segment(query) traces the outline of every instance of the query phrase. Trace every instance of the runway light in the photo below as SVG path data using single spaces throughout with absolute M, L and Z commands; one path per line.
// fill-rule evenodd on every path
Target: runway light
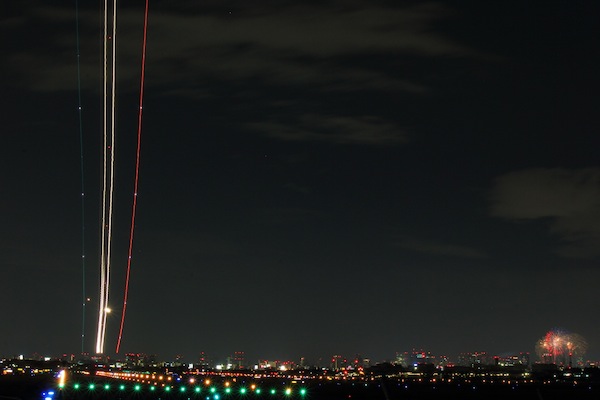
M 154 386 L 150 386 L 150 391 L 155 391 L 156 387 Z
M 90 383 L 88 387 L 89 387 L 89 390 L 94 390 L 95 386 L 93 383 Z
M 202 390 L 201 389 L 200 387 L 195 387 L 195 389 L 194 389 L 196 393 L 198 393 Z
M 305 396 L 306 394 L 306 390 L 307 389 L 304 388 L 300 389 L 300 394 L 301 396 Z
M 180 392 L 185 392 L 186 390 L 187 389 L 183 386 L 180 387 Z
M 242 387 L 240 390 L 240 392 L 241 394 L 245 394 L 246 392 L 246 388 Z
M 135 385 L 134 388 L 135 391 L 140 391 L 141 388 L 140 385 Z
M 166 386 L 165 389 L 166 392 L 170 392 L 171 389 L 170 386 Z
M 270 392 L 271 395 L 275 395 L 276 393 L 276 389 L 271 389 Z
M 261 393 L 261 389 L 259 388 L 258 387 L 255 391 L 256 394 L 260 394 Z
M 210 390 L 211 393 L 215 393 L 216 392 L 216 388 L 215 387 L 211 387 Z
M 65 370 L 61 370 L 59 374 L 59 388 L 64 388 L 66 379 L 66 372 Z
M 225 388 L 225 392 L 226 394 L 230 394 L 231 393 L 231 389 L 232 388 L 229 387 Z
M 289 396 L 290 394 L 291 396 L 292 390 L 289 388 L 288 388 L 285 390 L 285 394 Z
M 110 389 L 110 385 L 109 384 L 105 384 L 104 387 L 105 390 L 109 390 Z
M 118 387 L 120 388 L 118 389 L 122 391 L 125 390 L 125 385 L 121 385 Z

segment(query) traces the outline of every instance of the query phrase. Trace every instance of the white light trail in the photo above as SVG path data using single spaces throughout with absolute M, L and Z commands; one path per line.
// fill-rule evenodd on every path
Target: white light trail
M 109 37 L 109 26 L 108 15 L 109 11 L 108 0 L 104 0 L 104 72 L 103 81 L 104 85 L 103 96 L 104 100 L 103 113 L 103 189 L 101 227 L 100 285 L 100 292 L 96 349 L 96 353 L 100 354 L 104 353 L 107 314 L 110 310 L 108 306 L 110 277 L 112 234 L 112 227 L 115 157 L 115 129 L 116 89 L 116 33 L 117 11 L 117 0 L 112 1 L 112 32 Z M 109 74 L 109 43 L 111 48 L 110 60 L 111 66 Z

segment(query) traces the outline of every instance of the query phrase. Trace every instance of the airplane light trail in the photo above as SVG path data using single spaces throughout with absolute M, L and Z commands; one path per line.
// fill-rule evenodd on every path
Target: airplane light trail
M 114 181 L 115 129 L 116 87 L 116 42 L 117 0 L 113 0 L 112 7 L 112 32 L 109 37 L 108 0 L 104 0 L 104 86 L 103 96 L 104 100 L 103 115 L 103 192 L 101 225 L 100 290 L 96 350 L 98 354 L 104 353 L 106 322 L 108 311 L 111 257 Z M 109 74 L 109 44 L 111 49 L 110 60 L 111 66 Z
M 138 190 L 141 140 L 144 90 L 146 52 L 147 36 L 148 20 L 149 0 L 146 0 L 145 3 L 143 35 L 140 86 L 139 103 L 137 137 L 136 160 L 135 169 L 134 192 L 133 200 L 128 253 L 126 277 L 124 295 L 123 306 L 121 320 L 115 353 L 119 353 L 122 337 L 126 312 L 130 277 L 133 243 Z

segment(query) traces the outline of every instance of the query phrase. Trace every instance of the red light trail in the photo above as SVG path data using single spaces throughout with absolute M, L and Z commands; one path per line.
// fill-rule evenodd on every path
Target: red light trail
M 139 108 L 138 115 L 137 140 L 135 172 L 134 190 L 130 231 L 127 264 L 126 278 L 123 305 L 119 333 L 116 348 L 116 353 L 119 353 L 122 337 L 126 312 L 129 286 L 131 266 L 134 233 L 138 190 L 140 157 L 141 139 L 142 125 L 143 103 L 145 75 L 145 64 L 146 56 L 147 34 L 148 20 L 149 0 L 145 0 L 144 22 L 142 48 L 141 73 L 140 82 Z

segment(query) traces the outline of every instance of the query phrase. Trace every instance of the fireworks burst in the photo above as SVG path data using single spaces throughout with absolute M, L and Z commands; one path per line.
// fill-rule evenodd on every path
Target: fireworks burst
M 573 358 L 577 360 L 581 359 L 587 350 L 587 342 L 581 335 L 574 333 L 568 333 L 561 330 L 551 330 L 544 335 L 536 344 L 536 353 L 544 363 L 551 363 L 571 366 Z

